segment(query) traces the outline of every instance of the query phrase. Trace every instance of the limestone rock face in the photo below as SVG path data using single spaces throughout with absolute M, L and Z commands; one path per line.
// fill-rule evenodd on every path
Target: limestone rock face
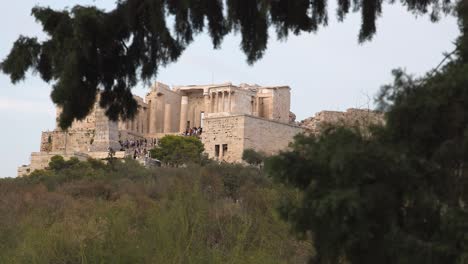
M 296 122 L 296 115 L 292 112 L 290 110 L 289 115 L 289 123 L 291 124 L 295 124 Z
M 352 108 L 345 111 L 346 112 L 334 111 L 324 111 L 318 112 L 315 116 L 307 118 L 299 122 L 299 126 L 303 127 L 313 134 L 318 134 L 325 128 L 331 125 L 335 125 L 342 126 L 363 128 L 371 125 L 375 125 L 384 124 L 384 117 L 383 113 L 367 109 L 356 109 Z

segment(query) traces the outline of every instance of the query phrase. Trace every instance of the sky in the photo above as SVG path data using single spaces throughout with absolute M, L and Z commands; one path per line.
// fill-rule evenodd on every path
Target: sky
M 272 31 L 265 57 L 250 67 L 246 62 L 246 56 L 240 51 L 240 36 L 232 34 L 225 37 L 221 49 L 213 50 L 209 37 L 204 33 L 195 38 L 194 42 L 187 48 L 177 62 L 159 70 L 156 80 L 171 85 L 205 84 L 230 82 L 234 84 L 245 83 L 264 85 L 289 85 L 291 89 L 291 109 L 299 120 L 309 117 L 322 110 L 334 110 L 343 111 L 349 108 L 373 107 L 373 100 L 381 85 L 389 83 L 392 79 L 391 70 L 397 68 L 403 68 L 416 75 L 421 75 L 435 67 L 443 58 L 443 53 L 454 50 L 453 42 L 459 34 L 456 19 L 450 16 L 443 18 L 439 23 L 431 23 L 427 16 L 416 17 L 399 5 L 384 5 L 383 12 L 377 23 L 377 34 L 371 42 L 359 44 L 357 40 L 360 24 L 360 14 L 350 14 L 343 23 L 338 23 L 334 16 L 335 10 L 331 6 L 329 11 L 330 19 L 328 27 L 320 29 L 317 33 L 290 36 L 287 41 L 278 41 Z M 0 177 L 15 177 L 18 165 L 29 164 L 30 152 L 39 151 L 41 131 L 53 130 L 55 125 L 55 108 L 50 99 L 50 86 L 32 74 L 28 75 L 25 81 L 12 85 L 7 75 L 0 74 Z M 0 60 L 4 59 L 19 35 L 34 36 L 45 39 L 40 27 L 30 15 L 32 7 L 37 5 L 63 9 L 77 5 L 95 5 L 108 10 L 113 8 L 115 1 L 109 0 L 21 0 L 21 1 L 0 1 Z M 143 96 L 148 92 L 148 87 L 140 85 L 134 89 L 135 94 Z

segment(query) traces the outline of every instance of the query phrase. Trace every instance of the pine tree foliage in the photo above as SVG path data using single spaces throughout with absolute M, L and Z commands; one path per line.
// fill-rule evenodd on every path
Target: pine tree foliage
M 91 6 L 78 6 L 65 10 L 55 10 L 44 7 L 33 7 L 32 14 L 41 25 L 48 38 L 44 41 L 22 36 L 15 42 L 10 53 L 3 61 L 0 68 L 15 83 L 25 78 L 26 72 L 30 69 L 40 74 L 41 78 L 53 85 L 52 101 L 63 109 L 60 118 L 60 127 L 68 128 L 75 119 L 83 119 L 89 112 L 95 101 L 97 90 L 103 90 L 99 104 L 106 109 L 106 113 L 112 120 L 132 118 L 138 110 L 136 101 L 132 98 L 131 88 L 140 80 L 149 81 L 156 76 L 159 68 L 177 60 L 184 50 L 193 40 L 195 35 L 206 30 L 210 34 L 214 48 L 220 47 L 223 37 L 230 32 L 239 32 L 242 38 L 240 47 L 246 55 L 248 63 L 252 64 L 263 56 L 267 48 L 269 27 L 275 28 L 279 39 L 285 39 L 290 33 L 297 34 L 317 31 L 320 26 L 328 25 L 327 0 L 225 0 L 120 0 L 114 9 L 107 12 Z M 361 12 L 362 22 L 359 38 L 360 42 L 370 40 L 376 31 L 376 21 L 382 10 L 383 0 L 338 0 L 337 16 L 341 22 L 351 10 Z M 437 18 L 441 12 L 449 12 L 450 0 L 400 0 L 409 10 L 418 14 L 430 12 L 433 19 Z
M 455 52 L 448 54 L 449 62 L 421 78 L 415 78 L 400 70 L 394 70 L 394 82 L 383 87 L 378 98 L 382 108 L 386 111 L 386 126 L 374 127 L 370 136 L 356 128 L 336 128 L 326 131 L 320 136 L 299 136 L 292 145 L 292 149 L 268 160 L 266 165 L 273 178 L 296 188 L 301 194 L 300 201 L 285 199 L 281 207 L 282 216 L 291 222 L 299 233 L 312 233 L 317 254 L 312 263 L 458 263 L 468 263 L 468 156 L 468 63 L 466 33 L 468 2 L 459 3 L 458 13 L 462 35 L 457 41 Z

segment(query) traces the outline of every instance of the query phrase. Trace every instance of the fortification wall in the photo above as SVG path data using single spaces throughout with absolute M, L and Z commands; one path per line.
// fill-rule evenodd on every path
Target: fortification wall
M 263 119 L 251 116 L 244 116 L 244 142 L 243 149 L 252 149 L 265 152 L 267 155 L 271 155 L 287 148 L 289 143 L 293 141 L 294 136 L 305 131 L 305 129 L 300 127 L 287 124 L 280 122 Z
M 66 155 L 64 152 L 35 152 L 31 153 L 31 162 L 29 166 L 24 165 L 18 168 L 18 177 L 26 176 L 27 175 L 32 172 L 36 170 L 46 169 L 52 157 L 58 155 L 64 157 L 65 160 L 68 160 L 73 157 L 77 158 L 80 160 L 84 160 L 88 157 L 86 155 L 82 155 L 78 153 L 69 152 L 68 151 Z
M 73 121 L 71 126 L 70 126 L 69 130 L 87 130 L 94 129 L 95 127 L 95 111 L 98 106 L 98 103 L 95 103 L 93 108 L 89 114 L 82 120 L 77 120 Z M 56 107 L 56 121 L 60 115 L 62 111 L 61 107 Z M 58 125 L 58 121 L 56 124 L 56 130 L 61 130 Z
M 306 130 L 297 126 L 293 126 L 283 123 L 246 115 L 233 115 L 235 116 L 214 117 L 206 118 L 204 122 L 205 125 L 202 136 L 202 141 L 205 147 L 205 151 L 208 155 L 211 158 L 228 162 L 242 162 L 242 155 L 244 150 L 250 148 L 258 151 L 262 151 L 269 155 L 276 153 L 281 150 L 287 148 L 289 143 L 292 142 L 294 136 Z
M 205 148 L 205 154 L 206 152 L 211 159 L 223 160 L 227 162 L 239 162 L 242 160 L 242 156 L 244 141 L 244 116 L 240 115 L 235 116 L 204 118 L 204 126 L 202 136 L 202 142 Z M 225 147 L 223 152 L 223 146 Z
M 272 113 L 271 118 L 273 120 L 285 123 L 289 123 L 290 103 L 290 91 L 289 87 L 279 87 L 273 90 Z
M 41 139 L 40 152 L 58 152 L 66 151 L 75 152 L 88 152 L 90 147 L 94 140 L 94 130 L 73 130 L 68 132 L 58 131 L 52 131 L 42 132 Z
M 105 114 L 105 110 L 101 108 L 96 110 L 96 131 L 95 129 L 93 144 L 91 144 L 90 149 L 92 151 L 107 151 L 109 147 L 115 150 L 120 149 L 120 144 L 118 143 L 119 137 L 118 125 L 117 122 L 111 121 Z
M 385 122 L 383 113 L 366 109 L 349 109 L 345 112 L 333 111 L 322 111 L 318 113 L 313 117 L 308 118 L 300 122 L 298 125 L 305 128 L 312 133 L 317 134 L 321 132 L 325 128 L 331 125 L 345 126 L 350 127 L 355 127 L 364 128 L 370 125 L 384 125 Z

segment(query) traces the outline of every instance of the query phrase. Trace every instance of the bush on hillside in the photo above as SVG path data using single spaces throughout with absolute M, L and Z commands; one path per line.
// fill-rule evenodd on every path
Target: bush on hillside
M 76 164 L 80 162 L 79 161 L 77 158 L 73 157 L 67 161 L 65 161 L 63 157 L 59 155 L 54 155 L 56 156 L 51 157 L 51 159 L 48 167 L 53 170 L 62 170 L 60 169 L 71 167 Z
M 248 164 L 257 166 L 261 164 L 262 164 L 266 157 L 266 154 L 260 151 L 257 151 L 253 149 L 245 149 L 243 152 L 242 156 L 242 160 L 243 160 L 248 163 Z
M 194 163 L 198 164 L 202 162 L 203 158 L 202 154 L 204 150 L 203 144 L 198 138 L 191 136 L 186 136 L 166 135 L 159 141 L 159 145 L 155 148 L 151 150 L 151 157 L 158 159 L 165 164 L 169 166 L 176 167 L 185 164 Z

